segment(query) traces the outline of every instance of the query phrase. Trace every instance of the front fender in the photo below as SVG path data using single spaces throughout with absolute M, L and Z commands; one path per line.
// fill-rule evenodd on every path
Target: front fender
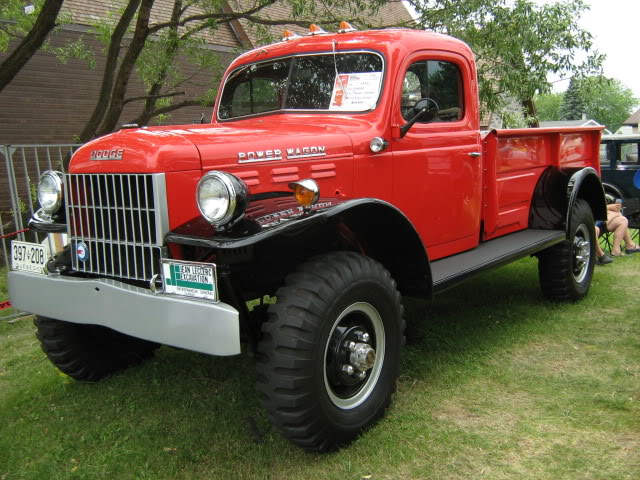
M 307 245 L 311 255 L 336 248 L 348 248 L 373 258 L 383 264 L 397 281 L 402 292 L 408 294 L 431 295 L 431 272 L 426 250 L 416 230 L 407 217 L 393 205 L 381 200 L 370 198 L 351 199 L 321 198 L 313 208 L 305 212 L 291 196 L 278 195 L 274 197 L 252 201 L 244 219 L 227 232 L 218 232 L 202 218 L 198 218 L 165 235 L 165 242 L 207 248 L 222 252 L 248 248 L 256 256 L 288 255 L 292 247 L 303 252 Z

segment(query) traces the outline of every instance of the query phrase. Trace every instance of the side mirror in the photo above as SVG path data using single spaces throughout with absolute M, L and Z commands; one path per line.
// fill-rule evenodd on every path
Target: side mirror
M 413 108 L 414 116 L 413 118 L 400 128 L 400 138 L 404 137 L 410 128 L 420 119 L 423 123 L 429 123 L 433 121 L 437 118 L 439 112 L 439 108 L 436 102 L 433 99 L 425 98 L 418 101 Z

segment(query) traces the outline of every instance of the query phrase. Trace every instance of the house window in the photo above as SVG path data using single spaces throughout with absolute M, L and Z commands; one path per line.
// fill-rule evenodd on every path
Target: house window
M 417 62 L 410 66 L 404 77 L 401 104 L 401 111 L 405 120 L 410 120 L 414 115 L 413 108 L 417 101 L 423 98 L 430 98 L 436 102 L 439 108 L 439 113 L 434 122 L 451 122 L 461 120 L 464 114 L 462 79 L 459 69 L 454 63 L 430 60 Z

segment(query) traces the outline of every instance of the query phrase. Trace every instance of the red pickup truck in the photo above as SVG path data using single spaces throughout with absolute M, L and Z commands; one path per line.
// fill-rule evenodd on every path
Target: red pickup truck
M 229 66 L 218 94 L 211 123 L 168 127 L 129 127 L 86 144 L 73 155 L 68 173 L 48 171 L 41 176 L 38 192 L 41 207 L 30 227 L 64 237 L 64 249 L 15 242 L 8 291 L 15 307 L 36 314 L 37 334 L 45 353 L 60 370 L 79 380 L 96 380 L 147 357 L 162 343 L 218 356 L 240 354 L 242 341 L 255 356 L 259 391 L 272 424 L 291 441 L 309 450 L 324 451 L 345 445 L 384 414 L 395 387 L 404 337 L 402 296 L 430 297 L 480 272 L 532 255 L 538 256 L 541 291 L 551 299 L 576 300 L 587 294 L 593 274 L 595 251 L 594 220 L 607 218 L 599 174 L 599 128 L 497 130 L 482 134 L 479 128 L 478 86 L 473 55 L 467 45 L 451 37 L 405 29 L 357 32 L 342 24 L 340 33 L 294 37 L 244 53 Z M 277 299 L 249 309 L 246 302 L 268 296 Z

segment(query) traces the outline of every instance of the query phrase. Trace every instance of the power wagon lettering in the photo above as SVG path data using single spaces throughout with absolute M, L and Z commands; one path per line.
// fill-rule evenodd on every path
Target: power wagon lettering
M 282 160 L 283 158 L 294 159 L 298 159 L 312 157 L 319 157 L 326 156 L 326 146 L 309 146 L 311 147 L 293 148 L 285 148 L 286 157 L 282 157 L 282 150 L 277 149 L 262 151 L 238 152 L 238 162 L 241 163 L 256 162 L 274 160 Z

